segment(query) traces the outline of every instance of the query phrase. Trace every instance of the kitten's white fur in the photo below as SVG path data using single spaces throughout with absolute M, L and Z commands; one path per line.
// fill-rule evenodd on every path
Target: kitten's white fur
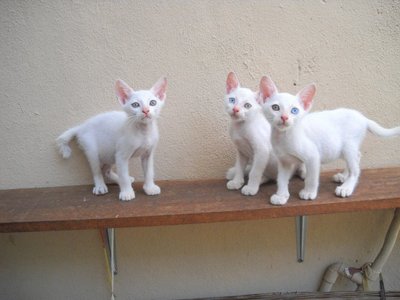
M 360 171 L 359 165 L 360 157 L 360 146 L 368 130 L 378 136 L 386 137 L 400 135 L 400 127 L 389 129 L 383 128 L 375 122 L 367 118 L 357 111 L 344 108 L 328 111 L 309 113 L 315 92 L 315 85 L 311 84 L 302 89 L 296 96 L 286 93 L 279 93 L 273 81 L 269 77 L 265 76 L 261 79 L 259 101 L 263 107 L 264 112 L 272 127 L 272 144 L 278 159 L 278 192 L 272 196 L 270 200 L 272 204 L 279 205 L 285 204 L 289 198 L 288 183 L 294 163 L 304 162 L 307 172 L 305 179 L 305 187 L 299 193 L 300 198 L 306 200 L 314 200 L 317 196 L 319 181 L 320 165 L 340 158 L 344 159 L 346 163 L 346 169 L 333 177 L 334 181 L 342 184 L 335 189 L 336 196 L 347 197 L 352 194 L 357 184 Z
M 235 167 L 228 170 L 227 175 L 228 180 L 227 185 L 227 189 L 241 189 L 242 194 L 247 195 L 254 195 L 258 192 L 260 184 L 270 179 L 275 179 L 277 172 L 277 164 L 276 159 L 272 152 L 272 147 L 270 141 L 271 129 L 270 125 L 263 115 L 261 107 L 257 101 L 257 94 L 249 89 L 240 87 L 239 82 L 235 74 L 232 72 L 228 74 L 226 85 L 225 108 L 231 119 L 230 130 L 229 130 L 231 138 L 237 149 L 237 155 Z M 249 177 L 247 185 L 243 186 L 245 172 Z
M 71 149 L 68 144 L 75 136 L 78 143 L 83 150 L 91 167 L 94 183 L 93 193 L 97 195 L 106 194 L 108 190 L 103 178 L 103 174 L 109 179 L 119 184 L 120 190 L 119 199 L 125 201 L 136 198 L 132 187 L 133 177 L 129 176 L 128 164 L 131 157 L 141 157 L 144 174 L 144 190 L 147 195 L 155 195 L 160 193 L 160 189 L 154 182 L 154 153 L 159 137 L 157 120 L 166 98 L 166 77 L 161 77 L 150 90 L 135 91 L 122 80 L 116 80 L 116 92 L 124 111 L 116 111 L 100 114 L 89 119 L 83 123 L 66 131 L 58 137 L 56 141 L 60 152 L 65 159 L 71 156 Z M 115 163 L 117 174 L 111 169 Z

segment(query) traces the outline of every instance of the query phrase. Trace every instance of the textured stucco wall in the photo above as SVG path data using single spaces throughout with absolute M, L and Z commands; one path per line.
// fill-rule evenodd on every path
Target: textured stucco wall
M 357 109 L 386 127 L 400 124 L 400 102 L 398 96 L 400 84 L 400 1 L 331 1 L 322 1 L 82 1 L 0 1 L 0 189 L 91 183 L 91 177 L 85 158 L 75 145 L 71 160 L 62 160 L 55 149 L 54 140 L 62 131 L 98 113 L 119 108 L 113 89 L 115 78 L 122 78 L 136 88 L 149 88 L 162 74 L 169 78 L 168 97 L 159 123 L 161 138 L 156 155 L 156 179 L 220 178 L 234 161 L 234 150 L 227 134 L 228 122 L 222 103 L 226 76 L 229 70 L 236 71 L 243 85 L 256 89 L 261 75 L 270 74 L 281 90 L 294 93 L 307 82 L 317 82 L 317 94 L 314 110 L 329 109 L 343 106 Z M 338 259 L 357 264 L 373 259 L 390 218 L 390 212 L 373 212 L 311 217 L 307 262 L 302 264 L 295 263 L 294 224 L 292 219 L 155 228 L 129 229 L 118 230 L 120 274 L 116 282 L 119 299 L 157 299 L 275 291 L 315 290 L 325 267 Z M 7 298 L 26 299 L 32 298 L 51 299 L 57 298 L 106 299 L 108 287 L 99 240 L 96 231 L 0 235 L 0 290 Z M 400 166 L 399 151 L 400 139 L 383 140 L 369 135 L 362 148 L 362 167 Z M 400 290 L 398 270 L 400 263 L 398 244 L 385 270 L 389 288 Z M 139 162 L 133 161 L 131 171 L 137 178 L 142 178 Z

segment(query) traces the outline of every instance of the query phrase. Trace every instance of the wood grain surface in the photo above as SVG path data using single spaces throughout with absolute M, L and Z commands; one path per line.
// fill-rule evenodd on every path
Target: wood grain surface
M 348 198 L 335 197 L 334 191 L 337 184 L 331 181 L 332 173 L 322 173 L 318 198 L 313 201 L 300 200 L 298 194 L 304 183 L 296 178 L 290 182 L 291 197 L 285 206 L 274 206 L 269 204 L 269 198 L 276 190 L 276 186 L 273 182 L 262 185 L 257 196 L 244 196 L 238 191 L 227 191 L 225 180 L 176 181 L 160 181 L 161 195 L 153 196 L 145 196 L 140 183 L 135 183 L 136 199 L 126 202 L 118 201 L 118 186 L 110 185 L 108 194 L 101 196 L 92 196 L 92 186 L 76 186 L 45 188 L 0 190 L 0 232 L 64 230 L 170 225 L 249 220 L 319 214 L 385 209 L 400 207 L 400 168 L 362 170 L 359 184 L 354 194 Z

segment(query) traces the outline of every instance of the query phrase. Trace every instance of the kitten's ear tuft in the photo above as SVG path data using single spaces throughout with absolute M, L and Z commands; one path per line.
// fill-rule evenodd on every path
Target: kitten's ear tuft
M 304 109 L 307 111 L 311 108 L 312 103 L 316 90 L 316 85 L 313 83 L 311 83 L 298 92 L 297 96 L 298 96 L 302 104 Z
M 115 88 L 117 96 L 121 104 L 123 105 L 127 102 L 134 92 L 133 89 L 122 80 L 120 79 L 118 79 L 115 84 Z
M 166 96 L 167 80 L 165 76 L 163 76 L 155 83 L 151 89 L 151 92 L 156 96 L 162 101 L 166 100 Z
M 263 76 L 260 81 L 260 91 L 259 95 L 260 95 L 259 99 L 259 103 L 264 103 L 268 100 L 267 99 L 271 97 L 278 92 L 277 88 L 275 84 L 270 77 L 266 76 Z
M 234 72 L 230 72 L 227 77 L 226 84 L 226 90 L 227 94 L 231 93 L 233 90 L 237 89 L 240 85 L 237 77 L 235 73 Z

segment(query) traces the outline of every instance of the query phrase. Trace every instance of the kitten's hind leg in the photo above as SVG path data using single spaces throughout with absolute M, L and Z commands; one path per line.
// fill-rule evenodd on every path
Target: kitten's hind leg
M 347 166 L 346 167 L 343 171 L 343 172 L 335 174 L 333 177 L 333 181 L 337 183 L 344 183 L 347 179 L 349 176 L 349 170 Z M 361 157 L 361 152 L 358 151 L 357 162 L 359 164 Z
M 108 189 L 104 181 L 99 159 L 97 152 L 93 149 L 91 149 L 85 148 L 85 153 L 89 163 L 92 172 L 94 183 L 93 194 L 98 195 L 100 195 L 108 193 Z
M 227 180 L 231 180 L 235 177 L 236 171 L 236 167 L 234 166 L 230 168 L 229 168 L 227 172 L 226 173 L 226 178 Z M 244 175 L 245 177 L 249 175 L 251 169 L 251 165 L 247 164 L 247 165 L 244 170 Z
M 226 173 L 226 179 L 228 180 L 232 180 L 234 178 L 236 170 L 235 171 L 235 167 L 231 167 L 231 169 L 230 167 Z
M 306 168 L 304 163 L 300 163 L 297 167 L 297 169 L 295 171 L 297 176 L 298 176 L 303 180 L 305 180 L 307 173 Z
M 239 189 L 243 186 L 244 182 L 244 170 L 248 160 L 245 156 L 238 152 L 237 154 L 235 166 L 235 175 L 233 179 L 227 182 L 227 188 L 230 190 L 235 190 Z
M 335 174 L 333 177 L 333 181 L 337 183 L 344 183 L 348 177 L 349 175 L 349 171 L 346 167 L 343 171 L 343 172 Z
M 353 192 L 358 182 L 358 178 L 360 173 L 360 169 L 359 165 L 360 159 L 360 154 L 356 145 L 350 145 L 344 152 L 343 156 L 346 161 L 347 167 L 344 173 L 345 173 L 347 169 L 347 177 L 344 181 L 342 185 L 338 186 L 335 191 L 335 194 L 340 197 L 346 197 L 350 196 Z
M 270 180 L 274 180 L 270 178 L 266 175 L 264 173 L 261 178 L 260 185 L 261 185 L 270 181 Z
M 117 174 L 112 170 L 111 166 L 107 165 L 103 167 L 104 176 L 105 175 L 107 179 L 115 183 L 119 184 L 119 178 Z M 136 180 L 133 178 L 135 177 L 129 176 L 132 184 Z

